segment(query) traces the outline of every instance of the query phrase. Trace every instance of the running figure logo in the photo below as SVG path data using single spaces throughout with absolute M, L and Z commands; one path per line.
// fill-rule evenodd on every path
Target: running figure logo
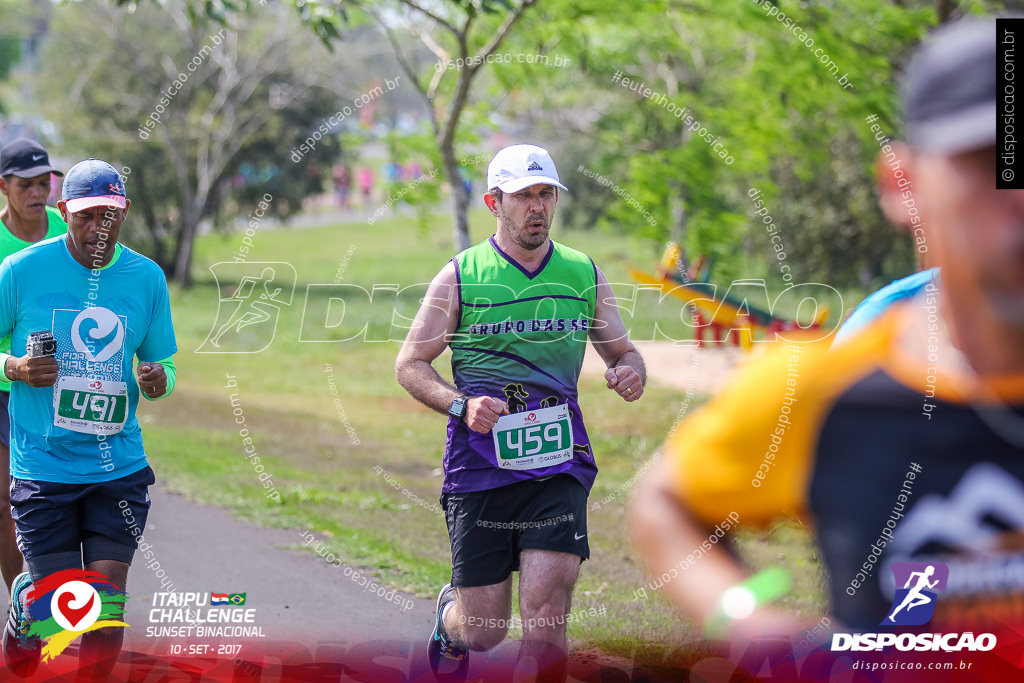
M 523 399 L 528 398 L 528 394 L 520 383 L 511 383 L 506 385 L 501 389 L 506 396 L 508 407 L 510 413 L 518 413 L 527 410 L 527 404 Z
M 296 280 L 296 272 L 290 264 L 282 262 L 223 262 L 210 266 L 219 290 L 228 294 L 220 297 L 216 318 L 206 339 L 195 351 L 199 353 L 256 353 L 268 348 L 274 338 L 281 309 L 291 304 Z
M 880 625 L 916 626 L 926 624 L 933 616 L 937 598 L 937 592 L 946 589 L 949 570 L 946 564 L 939 562 L 895 562 L 892 566 L 896 589 L 890 612 Z

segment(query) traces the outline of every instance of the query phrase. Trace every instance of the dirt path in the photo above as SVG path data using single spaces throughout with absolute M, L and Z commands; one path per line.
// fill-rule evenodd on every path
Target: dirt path
M 706 395 L 714 393 L 727 381 L 733 369 L 750 355 L 734 347 L 710 347 L 698 348 L 691 344 L 675 345 L 671 342 L 636 342 L 637 347 L 644 359 L 647 368 L 648 382 L 685 391 L 689 391 L 694 395 Z M 583 374 L 589 376 L 602 376 L 605 370 L 605 364 L 589 344 L 583 366 Z

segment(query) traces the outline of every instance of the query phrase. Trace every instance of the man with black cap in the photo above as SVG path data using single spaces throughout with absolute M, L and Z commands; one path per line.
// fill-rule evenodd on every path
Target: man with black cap
M 51 188 L 51 174 L 62 176 L 61 172 L 51 165 L 47 151 L 36 141 L 25 139 L 17 139 L 0 148 L 0 192 L 6 197 L 7 205 L 0 212 L 0 220 L 9 233 L 26 244 L 31 244 L 66 231 L 66 226 L 59 212 L 46 204 Z
M 73 166 L 64 180 L 60 210 L 69 223 L 67 235 L 42 241 L 4 260 L 0 267 L 0 334 L 12 334 L 14 355 L 0 354 L 0 369 L 12 381 L 11 504 L 19 544 L 29 569 L 14 580 L 11 609 L 2 644 L 8 668 L 27 676 L 38 664 L 38 642 L 31 637 L 24 596 L 32 584 L 63 570 L 85 569 L 101 573 L 123 592 L 138 538 L 144 529 L 150 503 L 148 487 L 154 483 L 154 473 L 148 465 L 136 413 L 140 394 L 151 400 L 166 396 L 174 387 L 176 346 L 165 277 L 156 263 L 116 241 L 130 205 L 122 178 L 110 164 L 92 158 Z M 120 651 L 123 628 L 105 627 L 81 635 L 80 661 L 108 672 Z M 42 330 L 50 337 L 28 344 Z
M 0 212 L 0 220 L 4 228 L 0 233 L 0 261 L 22 249 L 44 239 L 64 234 L 67 227 L 59 211 L 47 205 L 46 201 L 51 189 L 51 174 L 64 175 L 50 164 L 47 151 L 36 141 L 18 138 L 0 149 L 0 191 L 6 198 L 7 204 Z M 8 486 L 0 486 L 0 572 L 9 591 L 16 576 L 22 570 L 23 558 L 17 546 L 13 519 L 10 515 L 9 493 Z M 8 408 L 11 383 L 4 377 L 0 377 L 0 483 L 9 481 L 9 450 L 10 428 Z M 0 339 L 0 351 L 10 352 L 10 336 Z
M 434 279 L 396 361 L 396 378 L 411 395 L 427 406 L 448 416 L 442 497 L 452 549 L 452 581 L 439 591 L 435 622 L 428 649 L 431 667 L 440 674 L 466 675 L 469 650 L 489 650 L 503 641 L 511 622 L 512 572 L 520 571 L 519 593 L 524 637 L 519 662 L 545 681 L 564 677 L 567 615 L 581 563 L 589 556 L 585 502 L 598 471 L 578 401 L 577 383 L 588 338 L 607 365 L 606 385 L 629 403 L 643 395 L 645 373 L 642 359 L 631 342 L 617 310 L 610 285 L 589 256 L 548 238 L 561 184 L 552 158 L 544 148 L 523 144 L 502 148 L 490 162 L 485 203 L 496 219 L 495 235 L 455 256 Z M 447 347 L 451 348 L 454 386 L 443 380 L 431 364 Z
M 891 221 L 920 229 L 931 265 L 941 268 L 941 280 L 915 297 L 893 305 L 886 314 L 841 345 L 785 343 L 753 364 L 663 445 L 661 460 L 635 488 L 630 517 L 636 542 L 652 574 L 672 578 L 662 586 L 665 595 L 713 633 L 754 636 L 794 632 L 795 622 L 769 605 L 782 587 L 749 572 L 719 543 L 684 571 L 675 571 L 707 538 L 716 521 L 735 512 L 743 525 L 766 527 L 781 516 L 797 516 L 813 523 L 827 575 L 834 630 L 878 631 L 882 624 L 923 624 L 934 607 L 927 631 L 998 631 L 999 624 L 1024 624 L 1024 412 L 1024 190 L 996 189 L 996 27 L 993 19 L 971 19 L 940 29 L 920 48 L 909 65 L 903 94 L 907 143 L 893 146 L 906 182 L 897 182 L 894 164 L 880 180 L 881 204 Z M 940 598 L 893 619 L 915 576 L 936 576 L 928 584 Z

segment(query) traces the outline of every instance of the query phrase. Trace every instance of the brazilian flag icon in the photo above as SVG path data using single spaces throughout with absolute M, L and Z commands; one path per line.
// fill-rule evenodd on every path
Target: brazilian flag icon
M 230 594 L 228 598 L 229 603 L 236 606 L 240 606 L 245 605 L 246 601 L 246 597 L 247 593 L 238 593 L 234 594 Z

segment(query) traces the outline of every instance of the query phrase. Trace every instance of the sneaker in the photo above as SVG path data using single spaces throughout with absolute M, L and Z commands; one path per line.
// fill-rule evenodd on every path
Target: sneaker
M 435 626 L 427 648 L 429 665 L 437 680 L 442 681 L 454 681 L 465 680 L 465 676 L 468 670 L 468 659 L 469 651 L 456 646 L 452 643 L 444 629 L 442 622 L 442 616 L 445 606 L 455 600 L 455 592 L 450 583 L 444 586 L 438 594 Z
M 23 572 L 15 578 L 12 587 L 11 604 L 2 642 L 2 649 L 5 663 L 8 669 L 17 676 L 26 678 L 34 674 L 40 662 L 41 644 L 38 638 L 34 636 L 30 637 L 26 635 L 29 625 L 27 615 L 22 606 L 22 594 L 32 586 L 31 578 L 29 572 Z

